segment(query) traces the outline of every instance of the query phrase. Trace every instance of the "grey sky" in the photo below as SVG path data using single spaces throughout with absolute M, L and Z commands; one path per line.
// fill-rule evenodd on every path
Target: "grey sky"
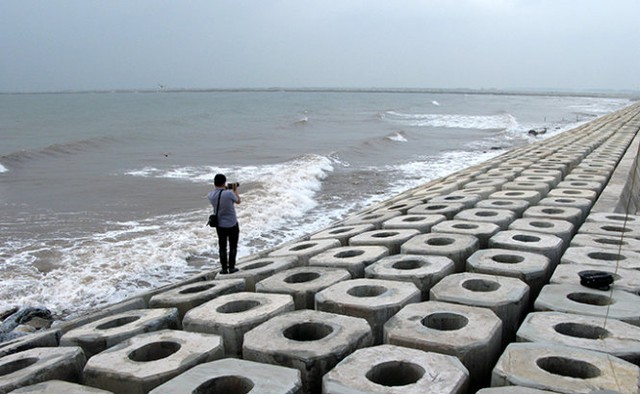
M 108 0 L 0 0 L 0 92 L 135 88 L 156 88 L 159 83 L 174 88 L 313 87 L 500 88 L 613 89 L 640 90 L 640 0 L 238 0 Z

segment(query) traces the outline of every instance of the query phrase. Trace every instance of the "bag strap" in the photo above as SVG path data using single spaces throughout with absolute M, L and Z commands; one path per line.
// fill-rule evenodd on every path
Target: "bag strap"
M 221 190 L 218 197 L 217 208 L 216 206 L 215 214 L 218 215 L 219 207 L 220 205 L 221 195 L 224 190 Z

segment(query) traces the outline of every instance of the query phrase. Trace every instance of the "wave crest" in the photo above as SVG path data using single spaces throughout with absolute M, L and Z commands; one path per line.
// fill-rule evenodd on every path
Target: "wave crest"
M 518 128 L 518 123 L 514 116 L 508 113 L 493 115 L 476 115 L 442 114 L 412 114 L 393 111 L 386 111 L 384 118 L 392 122 L 401 124 L 406 126 L 421 127 L 436 127 L 451 128 L 474 129 L 505 129 L 510 130 Z

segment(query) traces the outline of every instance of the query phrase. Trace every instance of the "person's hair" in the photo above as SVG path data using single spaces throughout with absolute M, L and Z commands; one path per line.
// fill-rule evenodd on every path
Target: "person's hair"
M 222 174 L 216 174 L 214 178 L 214 185 L 217 187 L 224 186 L 226 181 L 226 176 Z

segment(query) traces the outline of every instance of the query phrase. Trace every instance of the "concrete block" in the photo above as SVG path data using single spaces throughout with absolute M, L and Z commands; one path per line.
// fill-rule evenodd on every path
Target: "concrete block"
M 541 182 L 523 181 L 518 181 L 514 180 L 514 181 L 506 183 L 502 187 L 502 191 L 535 191 L 539 193 L 542 198 L 547 195 L 551 187 L 546 183 Z
M 538 168 L 529 168 L 521 172 L 521 176 L 541 176 L 548 177 L 554 179 L 548 179 L 547 182 L 551 187 L 551 188 L 555 188 L 558 183 L 563 179 L 563 175 L 562 171 L 554 169 Z
M 566 188 L 556 188 L 549 191 L 546 197 L 557 197 L 562 198 L 566 197 L 571 198 L 584 198 L 589 200 L 594 203 L 598 194 L 594 191 L 586 189 Z
M 640 253 L 624 250 L 614 250 L 595 247 L 569 247 L 561 259 L 561 263 L 566 264 L 584 264 L 602 266 L 610 269 L 621 268 L 635 270 L 640 270 Z
M 523 218 L 527 218 L 561 220 L 571 223 L 575 232 L 582 223 L 583 212 L 578 208 L 570 207 L 550 206 L 539 205 L 528 208 L 523 214 Z
M 441 233 L 460 234 L 471 235 L 477 238 L 479 242 L 479 248 L 486 248 L 488 244 L 488 239 L 500 231 L 500 227 L 497 224 L 488 222 L 475 222 L 463 220 L 448 220 L 440 223 L 433 227 L 431 231 L 433 233 Z
M 501 340 L 502 322 L 492 311 L 488 309 L 435 301 L 430 301 L 408 305 L 389 320 L 384 328 L 385 343 L 432 352 L 445 354 L 457 357 L 469 371 L 472 385 L 476 387 L 487 383 L 490 370 L 499 357 L 501 349 Z
M 73 382 L 79 382 L 86 359 L 81 347 L 70 346 L 72 347 L 59 347 L 33 348 L 6 356 L 0 359 L 0 392 L 6 393 L 19 388 L 54 379 L 65 380 Z
M 150 308 L 169 308 L 174 307 L 178 309 L 180 321 L 184 317 L 185 313 L 189 310 L 221 295 L 244 291 L 246 286 L 244 279 L 230 279 L 228 280 L 215 280 L 203 281 L 185 285 L 179 287 L 153 296 L 150 300 L 149 304 Z
M 557 163 L 541 162 L 537 162 L 528 167 L 528 169 L 539 169 L 557 171 L 561 172 L 563 178 L 567 173 L 568 175 L 568 170 L 566 166 L 567 165 Z
M 534 299 L 544 285 L 548 283 L 548 280 L 551 273 L 551 268 L 549 259 L 543 255 L 535 253 L 504 249 L 486 249 L 477 251 L 467 259 L 467 272 L 510 277 L 519 279 L 530 286 L 530 300 Z
M 407 214 L 428 215 L 444 215 L 447 219 L 451 219 L 457 213 L 463 210 L 465 206 L 461 203 L 433 203 L 429 202 L 429 203 L 422 204 L 410 209 Z
M 467 258 L 477 250 L 479 246 L 479 242 L 477 238 L 469 235 L 455 234 L 438 234 L 433 233 L 419 235 L 404 243 L 401 247 L 401 254 L 431 255 L 449 257 L 454 263 L 456 272 L 460 272 L 464 271 Z
M 578 181 L 597 182 L 604 186 L 608 182 L 609 178 L 608 176 L 595 174 L 581 173 L 577 173 L 573 172 L 569 174 L 563 179 L 566 181 Z
M 470 208 L 483 198 L 479 195 L 471 194 L 470 195 L 460 194 L 448 194 L 440 197 L 435 197 L 428 202 L 434 204 L 445 204 L 456 203 L 463 204 L 464 208 Z
M 414 229 L 422 233 L 426 233 L 430 231 L 433 226 L 442 221 L 447 220 L 445 216 L 440 214 L 426 215 L 409 214 L 390 219 L 382 224 L 383 229 Z
M 88 358 L 127 339 L 140 334 L 169 328 L 174 329 L 180 327 L 177 308 L 159 308 L 157 309 L 144 309 L 128 311 L 98 320 L 72 330 L 63 335 L 60 341 L 60 346 L 80 346 Z
M 375 344 L 382 343 L 384 325 L 388 319 L 409 303 L 419 302 L 421 298 L 421 291 L 412 283 L 378 279 L 356 279 L 337 283 L 317 293 L 315 298 L 317 310 L 366 319 L 371 328 Z
M 347 246 L 350 238 L 361 233 L 375 229 L 375 225 L 371 224 L 364 224 L 360 225 L 342 226 L 330 228 L 319 232 L 310 236 L 310 240 L 322 239 L 335 239 L 339 240 L 342 246 Z
M 458 182 L 438 182 L 434 184 L 430 184 L 425 187 L 418 188 L 413 195 L 422 194 L 420 195 L 437 193 L 441 195 L 448 194 L 461 188 Z
M 586 219 L 587 222 L 609 223 L 611 224 L 629 227 L 640 227 L 640 216 L 622 213 L 613 213 L 599 212 L 595 212 L 588 215 Z
M 379 211 L 366 213 L 362 213 L 351 217 L 343 222 L 342 225 L 345 226 L 372 224 L 376 229 L 380 229 L 382 227 L 382 223 L 394 217 L 402 215 L 402 212 L 395 210 L 397 211 Z
M 384 229 L 380 230 L 375 230 L 362 233 L 351 238 L 349 241 L 349 246 L 382 246 L 388 249 L 389 254 L 398 254 L 400 251 L 400 246 L 407 241 L 420 233 L 418 230 L 412 229 Z
M 515 212 L 505 209 L 471 208 L 462 211 L 454 216 L 454 220 L 461 220 L 480 223 L 489 223 L 496 224 L 501 229 L 506 229 L 511 222 L 516 218 Z
M 301 241 L 286 245 L 281 248 L 269 253 L 269 257 L 285 257 L 292 256 L 297 259 L 297 265 L 307 265 L 310 258 L 327 250 L 338 247 L 342 244 L 338 239 L 316 239 L 318 240 Z M 280 270 L 282 270 L 294 267 L 288 265 Z M 263 260 L 257 261 L 262 264 Z M 251 267 L 253 267 L 254 262 L 252 262 Z M 242 267 L 238 267 L 242 272 Z M 255 267 L 251 269 L 260 268 L 261 267 Z M 233 274 L 238 276 L 238 273 Z
M 495 177 L 491 176 L 486 178 L 479 178 L 474 181 L 466 183 L 463 187 L 463 189 L 468 189 L 487 188 L 487 191 L 493 190 L 486 195 L 482 194 L 482 198 L 487 198 L 490 194 L 501 189 L 501 186 L 505 183 L 509 182 L 512 178 L 510 179 L 506 177 Z
M 55 347 L 59 345 L 59 340 L 62 334 L 59 329 L 49 329 L 44 331 L 31 334 L 0 343 L 0 358 L 11 354 L 30 349 L 40 347 Z
M 442 256 L 426 256 L 406 254 L 385 257 L 370 265 L 365 270 L 365 278 L 391 280 L 405 282 L 412 282 L 420 290 L 422 295 L 421 300 L 428 300 L 430 288 L 444 277 L 455 272 L 455 267 L 454 263 L 450 258 Z
M 152 390 L 149 394 L 237 393 L 271 393 L 296 394 L 302 391 L 302 383 L 299 371 L 295 369 L 243 360 L 235 359 L 222 359 L 198 365 Z
M 558 182 L 558 178 L 555 176 L 550 176 L 538 174 L 521 174 L 520 176 L 515 178 L 512 182 L 523 183 L 542 183 L 547 185 L 549 187 L 546 189 L 540 189 L 542 195 L 547 194 L 542 191 L 543 190 L 547 191 L 554 187 Z M 525 190 L 530 190 L 529 188 Z
M 478 175 L 473 179 L 477 181 L 482 180 L 490 180 L 495 179 L 502 180 L 506 180 L 506 182 L 511 181 L 521 173 L 517 171 L 511 171 L 510 168 L 501 167 L 497 167 L 490 170 L 485 173 Z
M 84 384 L 117 393 L 138 394 L 144 394 L 163 383 L 201 363 L 218 359 L 223 356 L 223 348 L 220 338 L 216 335 L 204 334 L 173 330 L 164 330 L 156 332 L 142 334 L 131 338 L 89 359 L 84 369 Z
M 328 250 L 313 257 L 309 261 L 309 266 L 315 266 L 347 269 L 353 278 L 360 278 L 364 277 L 364 269 L 369 265 L 390 254 L 387 247 L 381 246 L 348 246 L 346 247 L 339 247 Z
M 520 218 L 522 219 L 517 219 L 509 225 L 509 230 L 531 232 L 554 235 L 561 239 L 563 242 L 563 251 L 567 247 L 574 233 L 575 229 L 574 225 L 569 221 L 553 219 L 529 218 Z
M 640 227 L 634 226 L 626 226 L 622 224 L 603 222 L 591 222 L 587 221 L 578 229 L 578 233 L 587 234 L 603 235 L 615 237 L 620 239 L 629 238 L 640 239 Z
M 490 199 L 512 199 L 523 200 L 528 201 L 530 205 L 536 205 L 541 199 L 542 195 L 538 191 L 532 190 L 502 190 L 494 193 L 489 196 Z
M 185 331 L 215 334 L 220 336 L 224 345 L 225 355 L 232 357 L 240 357 L 242 353 L 242 346 L 244 334 L 265 321 L 281 313 L 294 310 L 293 299 L 290 295 L 243 292 L 221 296 L 187 312 L 183 322 Z
M 640 240 L 633 238 L 624 238 L 612 236 L 592 234 L 577 234 L 571 239 L 570 247 L 590 247 L 615 250 L 615 251 L 622 250 L 627 251 L 640 252 Z
M 596 390 L 612 390 L 617 393 L 636 394 L 640 377 L 640 373 L 638 367 L 623 360 L 598 352 L 589 351 L 577 348 L 534 343 L 515 343 L 509 345 L 498 361 L 492 373 L 492 386 L 502 386 L 517 385 L 556 392 L 575 393 L 592 393 Z
M 346 280 L 351 279 L 351 274 L 345 269 L 309 266 L 307 267 L 299 267 L 280 272 L 272 276 L 261 281 L 256 284 L 256 291 L 260 293 L 269 293 L 288 294 L 293 297 L 295 309 L 314 309 L 315 297 L 316 293 L 336 283 Z
M 91 387 L 59 380 L 48 380 L 48 381 L 20 388 L 11 392 L 13 394 L 21 393 L 38 394 L 110 394 L 114 394 L 110 391 L 107 391 Z
M 535 342 L 555 344 L 561 346 L 569 346 L 606 353 L 630 362 L 636 365 L 640 365 L 640 328 L 614 319 L 607 319 L 600 317 L 585 316 L 556 312 L 535 312 L 528 314 L 517 332 L 517 342 Z
M 529 304 L 529 286 L 520 280 L 515 278 L 473 273 L 459 273 L 444 278 L 439 283 L 432 287 L 430 294 L 430 300 L 487 308 L 492 310 L 502 321 L 502 336 L 503 344 L 510 342 L 514 337 L 518 327 L 525 315 Z
M 343 359 L 357 349 L 370 346 L 372 342 L 371 328 L 365 319 L 358 318 L 312 310 L 300 310 L 279 315 L 269 320 L 250 331 L 245 335 L 243 351 L 243 359 L 248 360 L 298 369 L 301 373 L 304 393 L 310 393 L 321 392 L 322 377 Z
M 557 188 L 570 189 L 583 189 L 593 191 L 598 195 L 603 189 L 605 184 L 600 182 L 577 180 L 564 180 L 558 184 Z
M 394 211 L 398 211 L 405 215 L 409 209 L 415 206 L 422 204 L 422 200 L 412 200 L 406 199 L 402 201 L 392 201 L 392 203 L 372 212 Z
M 474 207 L 484 209 L 505 209 L 514 212 L 516 218 L 521 217 L 524 211 L 530 206 L 529 202 L 525 200 L 509 199 L 494 199 L 490 198 L 488 199 L 479 201 Z
M 544 390 L 540 390 L 527 387 L 519 386 L 504 386 L 502 387 L 497 387 L 485 388 L 480 390 L 475 393 L 478 394 L 553 394 L 555 393 L 550 391 Z M 605 392 L 601 394 L 606 394 Z
M 584 198 L 564 197 L 547 197 L 539 201 L 540 206 L 560 207 L 567 208 L 575 208 L 579 209 L 582 213 L 581 220 L 584 220 L 587 216 L 593 204 L 593 201 Z
M 493 248 L 515 250 L 541 254 L 547 257 L 550 261 L 551 267 L 555 267 L 559 262 L 562 254 L 563 242 L 559 237 L 553 235 L 517 230 L 508 230 L 497 233 L 489 241 L 489 248 Z
M 68 321 L 61 322 L 56 328 L 63 334 L 71 330 L 100 319 L 124 312 L 139 309 L 143 309 L 147 307 L 147 301 L 142 297 L 134 297 L 134 298 L 110 305 L 96 312 L 90 313 Z
M 619 290 L 601 291 L 582 286 L 565 284 L 551 284 L 544 286 L 534 304 L 535 311 L 552 311 L 602 317 L 607 316 L 613 319 L 617 319 L 638 326 L 640 325 L 640 296 Z
M 220 280 L 240 280 L 244 281 L 244 290 L 249 291 L 255 291 L 255 284 L 260 281 L 276 273 L 292 268 L 301 264 L 301 259 L 304 260 L 309 257 L 300 255 L 298 256 L 287 256 L 269 257 L 252 260 L 242 263 L 236 266 L 238 272 L 227 274 L 219 274 L 215 277 Z M 331 244 L 338 244 L 336 242 Z
M 323 393 L 348 394 L 381 393 L 400 392 L 410 394 L 441 394 L 456 393 L 463 394 L 467 392 L 468 370 L 454 357 L 390 345 L 382 345 L 374 347 L 360 349 L 340 362 L 336 367 L 323 377 Z

